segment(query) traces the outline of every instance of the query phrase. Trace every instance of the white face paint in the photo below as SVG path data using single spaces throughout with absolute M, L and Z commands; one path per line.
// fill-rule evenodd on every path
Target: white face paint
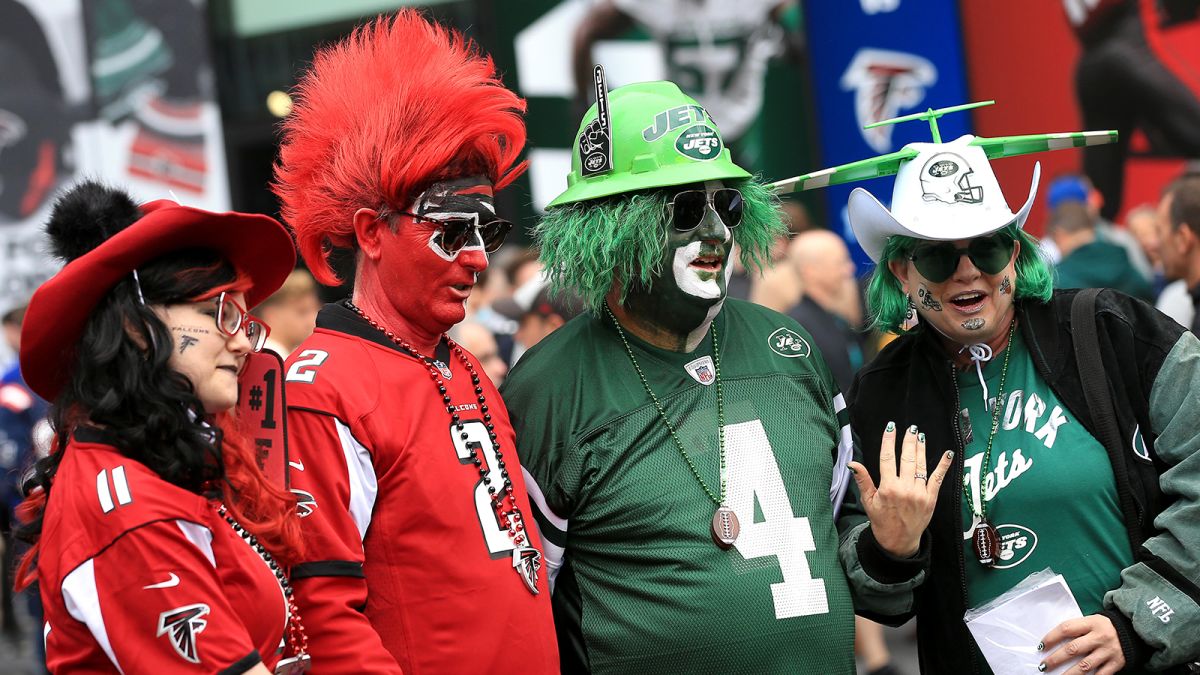
M 703 241 L 693 241 L 675 250 L 672 262 L 672 272 L 678 288 L 686 294 L 699 298 L 709 300 L 719 298 L 723 295 L 722 287 L 716 275 L 698 271 L 690 265 L 699 257 Z M 726 288 L 732 273 L 732 265 L 727 258 L 724 262 L 724 272 Z M 728 241 L 731 234 L 728 228 L 721 224 L 723 241 Z

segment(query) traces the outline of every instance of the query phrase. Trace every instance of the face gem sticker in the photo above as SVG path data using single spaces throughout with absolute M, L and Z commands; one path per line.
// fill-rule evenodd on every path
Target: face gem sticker
M 972 318 L 965 321 L 961 324 L 964 329 L 974 331 L 982 329 L 985 323 L 985 319 L 976 317 L 977 318 Z
M 923 285 L 921 285 L 918 290 L 918 295 L 921 301 L 921 307 L 927 310 L 940 312 L 944 310 L 940 302 L 933 298 L 932 293 Z

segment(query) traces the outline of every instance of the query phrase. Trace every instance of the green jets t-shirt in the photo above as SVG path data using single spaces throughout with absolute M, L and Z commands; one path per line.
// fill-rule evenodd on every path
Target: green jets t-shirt
M 964 497 L 962 515 L 964 553 L 969 607 L 978 607 L 1009 590 L 1031 574 L 1049 568 L 1064 577 L 1085 616 L 1101 611 L 1104 594 L 1120 585 L 1120 572 L 1133 562 L 1118 499 L 1113 472 L 1105 449 L 1063 404 L 1039 374 L 1018 329 L 1014 335 L 999 424 L 988 467 L 982 467 L 992 420 L 991 407 L 999 388 L 1005 355 L 1003 351 L 982 366 L 990 401 L 985 410 L 982 388 L 974 365 L 958 375 L 961 426 L 964 431 L 964 484 L 971 499 Z M 970 503 L 977 504 L 981 490 L 987 505 L 987 518 L 996 528 L 1000 541 L 1000 554 L 996 565 L 989 570 L 978 563 L 971 537 L 973 522 Z
M 835 470 L 845 432 L 843 406 L 831 376 L 804 330 L 789 318 L 745 302 L 729 300 L 714 322 L 720 339 L 720 376 L 724 394 L 726 461 L 726 502 L 738 515 L 742 529 L 732 549 L 718 549 L 709 533 L 715 508 L 680 454 L 641 383 L 610 319 L 582 316 L 564 326 L 523 357 L 501 389 L 517 433 L 518 448 L 551 568 L 558 567 L 553 594 L 561 649 L 575 649 L 594 672 L 787 673 L 853 674 L 853 613 L 848 586 L 838 560 L 831 497 L 847 480 L 843 469 Z M 710 336 L 690 355 L 660 350 L 626 333 L 638 363 L 672 423 L 695 468 L 715 494 L 720 489 L 716 371 Z

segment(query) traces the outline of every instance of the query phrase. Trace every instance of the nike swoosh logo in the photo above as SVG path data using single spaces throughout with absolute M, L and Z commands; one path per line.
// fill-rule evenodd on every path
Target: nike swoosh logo
M 304 466 L 302 461 L 288 461 L 289 465 L 299 471 L 304 471 Z
M 143 589 L 159 589 L 170 588 L 179 585 L 180 581 L 179 577 L 174 573 L 170 573 L 170 577 L 168 580 L 155 584 L 144 586 Z

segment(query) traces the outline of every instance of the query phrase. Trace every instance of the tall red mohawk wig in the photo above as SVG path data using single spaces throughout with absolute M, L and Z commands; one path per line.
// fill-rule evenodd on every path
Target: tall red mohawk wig
M 313 64 L 297 86 L 293 110 L 284 123 L 279 161 L 275 167 L 274 190 L 282 202 L 282 216 L 295 233 L 301 254 L 318 280 L 330 285 L 340 282 L 327 260 L 331 248 L 355 248 L 352 216 L 359 208 L 407 210 L 412 200 L 431 183 L 454 176 L 481 175 L 489 177 L 497 191 L 525 171 L 526 162 L 514 165 L 525 143 L 524 101 L 501 84 L 492 61 L 459 33 L 428 21 L 416 10 L 400 10 L 393 18 L 381 17 L 356 29 L 349 37 L 316 53 Z

